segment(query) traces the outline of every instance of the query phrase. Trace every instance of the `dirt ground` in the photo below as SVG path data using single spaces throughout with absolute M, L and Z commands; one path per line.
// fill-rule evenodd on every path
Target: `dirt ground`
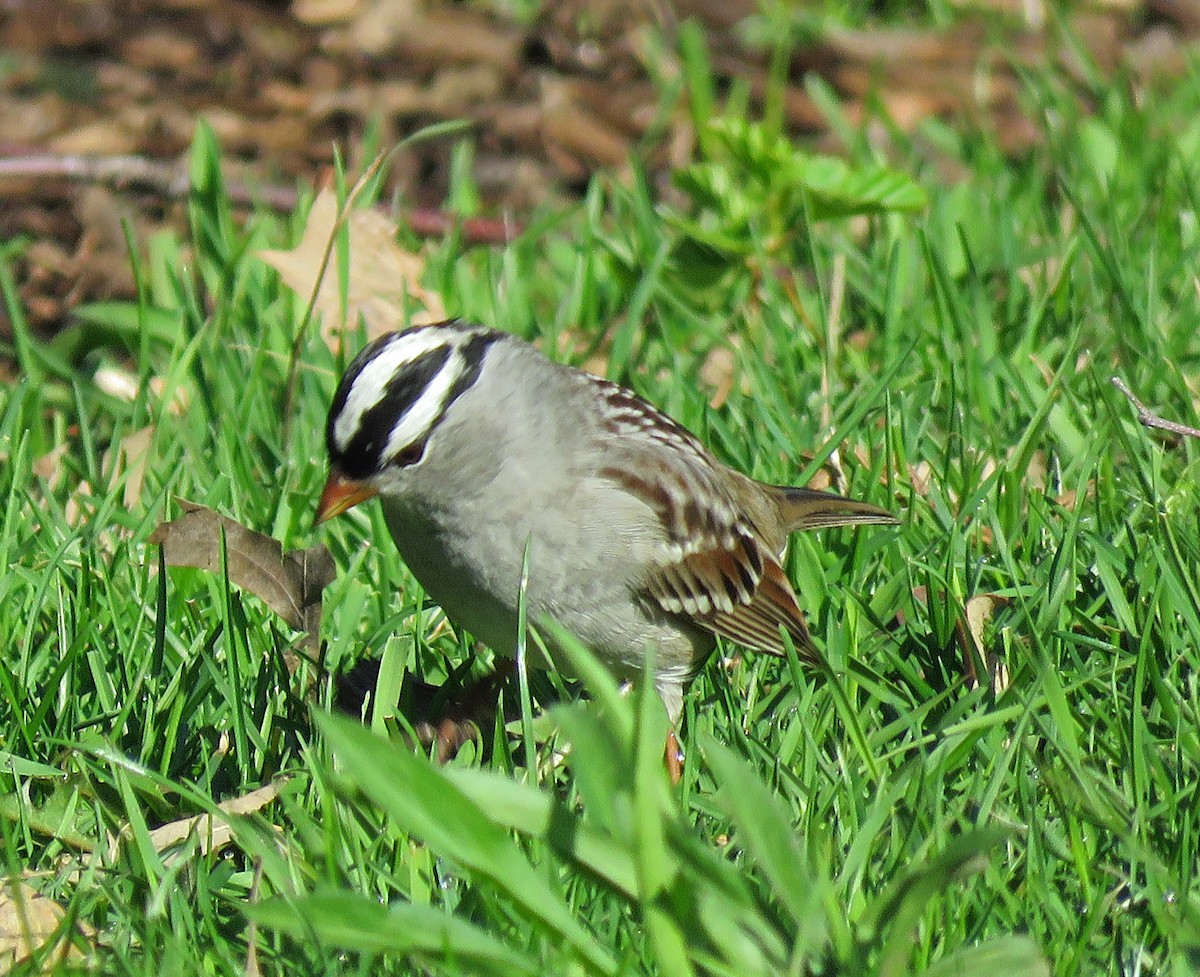
M 536 204 L 578 194 L 597 170 L 621 171 L 636 157 L 656 179 L 692 158 L 694 142 L 672 42 L 686 22 L 699 24 L 722 88 L 742 87 L 759 103 L 767 91 L 775 25 L 763 23 L 753 0 L 680 0 L 674 4 L 617 0 L 566 0 L 523 22 L 502 3 L 423 3 L 413 0 L 8 0 L 0 5 L 0 240 L 26 239 L 12 263 L 34 329 L 52 333 L 81 301 L 132 294 L 124 220 L 141 233 L 165 222 L 180 222 L 186 186 L 186 153 L 198 119 L 206 119 L 220 138 L 233 190 L 238 199 L 288 210 L 299 187 L 324 181 L 339 151 L 354 165 L 368 133 L 383 148 L 430 124 L 461 120 L 474 143 L 473 167 L 485 214 L 517 221 Z M 966 7 L 953 27 L 825 29 L 789 50 L 784 114 L 791 134 L 828 152 L 840 148 L 808 84 L 817 75 L 838 95 L 851 122 L 862 122 L 886 154 L 890 120 L 910 132 L 931 115 L 993 131 L 1008 153 L 1023 153 L 1041 138 L 1042 127 L 1023 97 L 1016 73 L 1021 66 L 1049 64 L 1085 109 L 1098 85 L 1111 79 L 1149 88 L 1183 72 L 1200 36 L 1200 0 L 1111 0 L 1063 18 L 1035 0 L 990 0 L 986 8 Z M 397 156 L 389 179 L 414 232 L 442 234 L 455 217 L 442 212 L 457 135 L 423 142 Z M 470 226 L 467 236 L 483 242 L 504 237 L 504 223 L 484 220 Z M 0 313 L 0 338 L 12 328 Z

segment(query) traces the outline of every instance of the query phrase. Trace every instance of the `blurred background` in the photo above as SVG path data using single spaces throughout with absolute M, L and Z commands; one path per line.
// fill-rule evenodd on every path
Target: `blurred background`
M 1200 4 L 1191 0 L 1111 0 L 1051 9 L 1037 0 L 803 5 L 731 0 L 530 2 L 427 3 L 406 0 L 5 0 L 0 11 L 0 239 L 34 239 L 14 260 L 18 286 L 35 332 L 54 332 L 76 303 L 132 295 L 133 279 L 123 221 L 141 236 L 161 221 L 179 221 L 187 182 L 183 159 L 199 118 L 210 122 L 223 148 L 234 198 L 290 211 L 299 185 L 315 186 L 327 177 L 337 151 L 351 164 L 431 124 L 460 119 L 469 135 L 426 140 L 396 157 L 387 177 L 416 230 L 445 230 L 430 208 L 519 219 L 540 205 L 579 195 L 595 171 L 640 166 L 669 193 L 664 174 L 693 160 L 695 139 L 673 38 L 685 20 L 701 26 L 720 93 L 744 101 L 753 116 L 775 116 L 789 134 L 830 153 L 863 134 L 885 158 L 894 135 L 951 183 L 963 165 L 959 153 L 938 154 L 935 121 L 984 131 L 1008 154 L 1019 157 L 1045 137 L 1018 76 L 1023 72 L 1087 107 L 1113 81 L 1150 92 L 1184 72 L 1200 31 Z M 470 169 L 469 192 L 450 197 L 456 167 Z M 838 116 L 853 129 L 830 126 Z

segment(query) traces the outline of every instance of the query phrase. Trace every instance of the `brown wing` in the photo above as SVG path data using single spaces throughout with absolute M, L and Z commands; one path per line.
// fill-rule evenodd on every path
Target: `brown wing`
M 700 547 L 657 569 L 646 583 L 647 592 L 665 612 L 682 614 L 711 631 L 756 650 L 781 655 L 786 650 L 779 629 L 786 629 L 799 655 L 815 662 L 817 655 L 793 589 L 779 561 L 757 541 L 745 527 L 738 527 L 730 538 L 707 537 Z
M 785 652 L 780 627 L 786 629 L 803 658 L 817 659 L 798 601 L 773 548 L 784 540 L 766 541 L 747 515 L 745 503 L 734 498 L 724 469 L 691 434 L 631 392 L 602 380 L 592 379 L 607 404 L 606 451 L 613 462 L 598 472 L 643 500 L 658 514 L 666 536 L 664 560 L 643 582 L 644 595 L 665 612 L 681 615 L 709 630 L 757 650 L 778 654 Z M 764 502 L 754 498 L 754 508 L 762 509 Z M 746 479 L 748 493 L 757 484 Z
M 599 378 L 587 377 L 594 390 L 605 402 L 602 438 L 613 462 L 599 471 L 645 502 L 658 514 L 666 536 L 665 559 L 643 583 L 645 597 L 667 613 L 682 615 L 704 628 L 756 650 L 783 655 L 785 648 L 779 629 L 785 629 L 802 658 L 815 662 L 819 659 L 793 589 L 779 561 L 790 528 L 786 521 L 791 514 L 780 511 L 775 516 L 786 524 L 778 539 L 763 536 L 772 524 L 766 511 L 782 503 L 757 494 L 766 487 L 722 466 L 691 433 L 631 391 Z M 807 515 L 826 510 L 834 496 L 821 496 L 816 506 L 812 493 L 801 492 L 796 505 Z M 806 527 L 822 524 L 818 518 L 797 520 Z M 734 498 L 733 483 L 746 492 L 743 498 Z

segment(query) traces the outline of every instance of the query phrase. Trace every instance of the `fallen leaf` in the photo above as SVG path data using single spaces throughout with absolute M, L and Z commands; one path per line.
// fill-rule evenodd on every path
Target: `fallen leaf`
M 526 37 L 523 31 L 483 12 L 446 5 L 435 9 L 421 0 L 362 0 L 345 20 L 324 33 L 321 45 L 328 53 L 361 57 L 400 56 L 410 65 L 438 69 L 447 65 L 480 63 L 500 69 L 508 77 L 516 76 L 521 66 L 521 50 Z
M 327 341 L 346 328 L 356 328 L 360 314 L 364 317 L 370 338 L 404 327 L 438 322 L 447 318 L 440 295 L 424 288 L 419 279 L 424 269 L 424 258 L 405 250 L 396 243 L 394 223 L 381 213 L 367 209 L 352 209 L 344 217 L 349 237 L 349 261 L 344 320 L 336 255 L 331 253 L 339 220 L 338 207 L 334 193 L 326 187 L 314 200 L 302 238 L 291 251 L 263 250 L 257 256 L 277 270 L 286 285 L 306 300 L 315 293 L 314 312 L 320 315 Z M 408 313 L 408 302 L 417 301 L 424 311 Z
M 144 481 L 147 459 L 155 431 L 155 425 L 148 425 L 127 435 L 104 452 L 103 466 L 109 473 L 109 486 L 114 486 L 124 477 L 123 494 L 123 505 L 128 510 L 132 510 L 140 499 Z
M 136 399 L 140 386 L 138 377 L 130 371 L 109 365 L 105 365 L 97 369 L 92 377 L 95 385 L 101 392 L 126 402 L 132 402 Z
M 228 845 L 233 839 L 233 830 L 230 819 L 221 815 L 246 815 L 260 810 L 275 799 L 287 779 L 283 779 L 219 804 L 217 813 L 196 815 L 180 819 L 151 830 L 149 836 L 155 851 L 166 856 L 165 861 L 170 859 L 171 851 L 194 836 L 198 838 L 201 854 L 208 854 L 218 851 Z M 114 842 L 110 857 L 114 862 L 118 854 L 116 849 L 121 840 L 129 837 L 131 830 L 127 825 Z
M 363 5 L 363 0 L 295 0 L 291 8 L 292 16 L 303 23 L 313 26 L 322 26 L 348 19 L 356 14 Z
M 825 466 L 818 470 L 804 487 L 816 491 L 827 491 L 833 488 L 834 482 L 833 476 Z
M 220 572 L 223 533 L 229 578 L 233 583 L 255 595 L 292 627 L 315 635 L 319 626 L 322 591 L 335 577 L 335 567 L 328 549 L 322 545 L 284 553 L 279 540 L 249 528 L 204 506 L 182 499 L 177 499 L 185 514 L 172 521 L 161 523 L 149 538 L 149 542 L 161 545 L 166 565 L 192 567 L 214 572 Z
M 574 168 L 573 164 L 583 167 L 618 167 L 629 164 L 631 138 L 585 103 L 579 86 L 548 77 L 540 80 L 542 119 L 542 133 L 548 155 L 568 171 Z
M 127 155 L 137 152 L 139 146 L 138 135 L 114 120 L 97 120 L 60 133 L 47 141 L 47 145 L 52 151 L 66 155 L 102 156 L 107 155 Z
M 81 480 L 69 496 L 64 507 L 64 519 L 69 526 L 76 527 L 95 516 L 96 504 L 93 488 L 87 480 Z
M 129 370 L 110 365 L 104 365 L 97 369 L 93 376 L 93 383 L 104 393 L 130 403 L 136 400 L 140 390 L 141 379 Z M 191 402 L 190 392 L 185 386 L 177 385 L 173 388 L 171 402 L 165 405 L 170 413 L 178 417 Z M 148 388 L 157 398 L 162 399 L 166 391 L 167 381 L 162 376 L 153 376 L 148 381 Z
M 927 497 L 929 493 L 932 474 L 932 468 L 927 461 L 921 460 L 916 466 L 908 465 L 909 478 L 914 492 L 919 496 Z
M 9 878 L 0 884 L 0 972 L 4 973 L 45 946 L 58 932 L 67 911 L 54 900 L 42 895 L 26 882 Z M 43 962 L 46 973 L 68 957 L 81 956 L 71 939 L 62 938 L 50 958 Z M 82 924 L 77 924 L 76 933 L 89 936 L 93 933 Z
M 195 65 L 206 56 L 198 39 L 181 35 L 177 31 L 148 29 L 136 32 L 122 47 L 122 60 L 134 67 L 158 71 L 179 71 Z
M 32 467 L 33 473 L 47 482 L 51 492 L 57 487 L 63 473 L 63 461 L 69 450 L 70 444 L 64 441 L 34 461 Z
M 733 346 L 714 346 L 708 353 L 700 370 L 700 378 L 713 392 L 708 403 L 712 409 L 717 410 L 723 407 L 734 387 L 737 370 Z
M 964 615 L 956 624 L 956 630 L 963 656 L 964 670 L 968 686 L 974 688 L 979 682 L 975 664 L 977 660 L 982 662 L 988 673 L 989 682 L 994 695 L 1000 695 L 1009 685 L 1009 675 L 1007 667 L 1000 657 L 992 651 L 985 639 L 985 629 L 995 610 L 1008 604 L 1009 598 L 993 593 L 974 595 L 966 601 Z
M 1076 490 L 1072 489 L 1068 490 L 1055 497 L 1054 501 L 1057 505 L 1070 511 L 1074 511 L 1078 500 L 1078 494 Z

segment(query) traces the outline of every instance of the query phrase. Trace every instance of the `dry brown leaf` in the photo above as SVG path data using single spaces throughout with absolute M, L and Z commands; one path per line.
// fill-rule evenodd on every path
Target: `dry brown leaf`
M 363 0 L 294 0 L 291 10 L 293 16 L 303 23 L 313 26 L 326 26 L 355 16 L 363 5 Z
M 128 402 L 133 402 L 139 394 L 140 379 L 131 371 L 111 365 L 105 365 L 97 369 L 93 375 L 93 381 L 97 388 L 109 395 Z M 190 393 L 185 387 L 177 386 L 173 389 L 172 399 L 166 406 L 171 414 L 180 415 L 190 402 Z M 166 379 L 157 376 L 149 379 L 148 384 L 149 390 L 160 399 L 164 396 L 166 389 Z
M 6 93 L 0 97 L 0 131 L 4 131 L 10 139 L 21 140 L 33 144 L 43 141 L 62 129 L 68 116 L 68 109 L 60 97 L 52 93 L 33 97 L 12 97 Z
M 313 120 L 324 121 L 332 116 L 343 114 L 358 117 L 369 117 L 373 115 L 400 115 L 428 110 L 428 100 L 421 85 L 414 82 L 397 80 L 385 82 L 372 88 L 361 87 L 321 89 L 307 93 L 311 103 L 307 111 Z
M 908 465 L 908 471 L 909 477 L 913 490 L 917 495 L 925 497 L 929 494 L 932 469 L 927 461 L 921 460 L 916 466 Z
M 45 273 L 56 275 L 67 275 L 73 272 L 73 258 L 60 243 L 50 240 L 33 241 L 25 251 L 26 262 Z
M 985 638 L 985 629 L 995 610 L 1008 604 L 1009 598 L 993 593 L 974 595 L 966 601 L 963 617 L 955 626 L 963 657 L 964 671 L 968 686 L 973 688 L 980 682 L 975 667 L 976 660 L 982 661 L 988 673 L 988 678 L 994 695 L 1000 695 L 1009 685 L 1009 674 L 1006 664 L 989 647 Z
M 485 64 L 443 69 L 429 84 L 421 86 L 423 106 L 433 113 L 449 118 L 467 115 L 478 105 L 494 102 L 504 90 L 506 84 L 500 73 L 494 66 Z
M 328 0 L 303 0 L 296 14 L 302 12 L 309 23 L 315 23 L 314 17 L 325 17 L 325 23 L 331 25 L 337 21 L 345 22 L 325 36 L 323 45 L 326 49 L 339 51 L 347 49 L 370 55 L 380 54 L 395 44 L 399 36 L 421 22 L 422 13 L 420 0 L 358 0 L 352 4 L 346 3 L 342 12 L 337 9 L 339 5 Z
M 55 901 L 42 895 L 24 881 L 9 879 L 0 884 L 0 973 L 5 973 L 43 947 L 58 931 L 66 910 Z M 67 958 L 81 955 L 70 939 L 62 939 L 51 957 L 45 961 L 47 971 Z M 90 936 L 92 931 L 78 923 L 80 933 Z
M 220 850 L 230 843 L 233 837 L 233 830 L 229 819 L 221 815 L 244 815 L 254 813 L 273 801 L 286 780 L 281 780 L 238 797 L 222 802 L 218 807 L 220 813 L 196 815 L 168 823 L 150 831 L 149 836 L 155 851 L 170 857 L 169 850 L 175 848 L 194 836 L 198 838 L 201 854 L 208 854 Z M 130 833 L 128 827 L 121 831 L 110 855 L 114 861 L 117 856 L 116 845 Z
M 63 474 L 63 468 L 62 463 L 69 450 L 69 442 L 63 442 L 33 462 L 32 469 L 35 475 L 45 480 L 52 491 L 56 488 Z
M 551 78 L 542 78 L 541 84 L 542 134 L 547 152 L 567 173 L 577 168 L 598 167 L 618 167 L 628 162 L 632 142 L 629 137 L 580 102 L 576 86 Z
M 259 251 L 258 256 L 278 271 L 286 284 L 305 300 L 311 296 L 323 263 L 324 267 L 313 310 L 322 316 L 324 334 L 327 340 L 347 326 L 356 327 L 360 314 L 364 316 L 370 337 L 410 325 L 427 324 L 444 320 L 447 316 L 440 295 L 424 288 L 419 280 L 424 268 L 424 259 L 403 249 L 395 242 L 395 228 L 390 219 L 375 210 L 351 210 L 345 217 L 349 234 L 349 263 L 345 315 L 343 322 L 337 264 L 333 256 L 326 262 L 339 214 L 335 194 L 326 187 L 314 200 L 301 241 L 290 251 L 271 250 Z M 406 298 L 422 305 L 425 312 L 406 313 Z
M 315 93 L 306 85 L 295 84 L 279 79 L 272 79 L 264 83 L 260 93 L 264 101 L 277 111 L 291 113 L 301 116 L 309 112 L 313 103 Z
M 1024 484 L 1032 491 L 1043 491 L 1047 486 L 1049 479 L 1049 458 L 1044 450 L 1036 450 L 1030 456 L 1024 470 L 1023 477 Z M 1009 450 L 1009 462 L 1015 456 L 1016 446 Z
M 728 346 L 714 346 L 709 352 L 700 369 L 701 380 L 713 391 L 709 401 L 710 408 L 718 411 L 725 403 L 733 389 L 736 376 L 736 362 L 733 349 Z
M 814 475 L 804 487 L 817 491 L 827 491 L 833 489 L 834 485 L 834 478 L 830 471 L 826 466 L 822 466 Z
M 322 47 L 331 54 L 370 56 L 402 54 L 408 63 L 438 69 L 454 64 L 483 64 L 499 69 L 508 77 L 518 73 L 521 66 L 521 50 L 526 37 L 522 30 L 477 10 L 447 6 L 432 8 L 420 0 L 362 0 L 349 21 L 328 31 L 322 39 Z
M 224 536 L 229 580 L 258 597 L 293 628 L 315 634 L 319 626 L 322 591 L 335 577 L 334 561 L 324 545 L 284 553 L 278 540 L 249 528 L 202 505 L 178 498 L 185 515 L 174 520 L 160 524 L 148 541 L 160 545 L 167 565 L 192 567 L 218 573 L 221 568 L 222 532 Z
M 84 521 L 94 517 L 96 509 L 96 501 L 92 487 L 86 479 L 79 482 L 68 498 L 64 507 L 64 519 L 69 526 L 76 527 L 82 525 Z
M 134 67 L 158 71 L 178 71 L 196 65 L 206 56 L 198 39 L 181 36 L 178 32 L 165 29 L 151 29 L 137 33 L 122 45 L 122 61 Z
M 119 123 L 111 120 L 101 120 L 82 124 L 72 129 L 65 130 L 48 141 L 49 149 L 65 155 L 124 155 L 134 153 L 139 149 L 138 135 Z
M 110 446 L 104 453 L 103 466 L 109 473 L 110 488 L 124 477 L 123 504 L 127 511 L 133 509 L 140 500 L 143 487 L 148 456 L 156 428 L 151 424 L 125 435 L 116 445 Z
M 127 510 L 135 507 L 141 497 L 148 455 L 156 428 L 151 424 L 129 433 L 104 452 L 103 468 L 109 472 L 109 488 L 124 478 L 123 505 Z M 103 366 L 96 371 L 93 377 L 94 384 L 106 394 L 131 402 L 138 396 L 140 380 L 130 371 L 111 366 Z M 174 399 L 168 407 L 172 413 L 178 414 L 188 399 L 178 390 Z M 151 388 L 161 396 L 164 384 L 159 380 L 157 386 L 151 380 Z

